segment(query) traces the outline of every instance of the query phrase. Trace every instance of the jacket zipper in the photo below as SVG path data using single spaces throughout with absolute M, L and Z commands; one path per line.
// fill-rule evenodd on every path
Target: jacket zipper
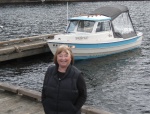
M 58 101 L 60 89 L 60 85 L 61 79 L 60 77 L 58 80 L 58 88 L 57 101 L 57 114 L 59 113 L 58 106 Z

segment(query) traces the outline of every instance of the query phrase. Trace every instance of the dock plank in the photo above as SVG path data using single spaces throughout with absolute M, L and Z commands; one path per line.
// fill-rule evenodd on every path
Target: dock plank
M 44 114 L 43 108 L 40 102 L 38 102 L 30 98 L 21 96 L 8 92 L 0 90 L 0 110 L 1 114 Z

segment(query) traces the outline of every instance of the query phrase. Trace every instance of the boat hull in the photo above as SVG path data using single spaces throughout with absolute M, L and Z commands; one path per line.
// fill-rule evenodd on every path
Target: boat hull
M 55 54 L 56 50 L 58 46 L 63 44 L 67 45 L 72 48 L 72 49 L 74 56 L 75 60 L 85 59 L 96 58 L 105 56 L 113 54 L 122 52 L 134 49 L 140 47 L 142 40 L 142 36 L 136 36 L 136 37 L 128 39 L 123 39 L 125 40 L 120 41 L 105 43 L 86 44 L 84 43 L 85 44 L 80 43 L 76 43 L 60 42 L 52 41 L 48 41 L 48 45 L 53 54 Z

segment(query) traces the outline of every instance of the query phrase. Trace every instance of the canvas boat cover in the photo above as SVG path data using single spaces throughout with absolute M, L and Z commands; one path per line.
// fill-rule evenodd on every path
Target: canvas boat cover
M 129 11 L 127 7 L 122 5 L 106 5 L 108 6 L 104 6 L 97 9 L 90 13 L 92 15 L 103 15 L 109 17 L 111 17 L 113 21 L 113 19 L 114 19 L 122 13 L 127 12 Z

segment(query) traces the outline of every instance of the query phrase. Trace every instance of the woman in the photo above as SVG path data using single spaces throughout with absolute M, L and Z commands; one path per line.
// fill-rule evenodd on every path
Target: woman
M 71 50 L 68 46 L 64 45 L 62 45 L 58 47 L 54 56 L 54 61 L 55 65 L 53 65 L 49 66 L 45 75 L 42 92 L 42 102 L 45 113 L 46 114 L 81 114 L 81 108 L 85 102 L 86 100 L 87 95 L 86 86 L 85 82 L 82 76 L 83 75 L 81 71 L 79 70 L 74 66 L 73 67 L 74 59 L 73 54 Z

